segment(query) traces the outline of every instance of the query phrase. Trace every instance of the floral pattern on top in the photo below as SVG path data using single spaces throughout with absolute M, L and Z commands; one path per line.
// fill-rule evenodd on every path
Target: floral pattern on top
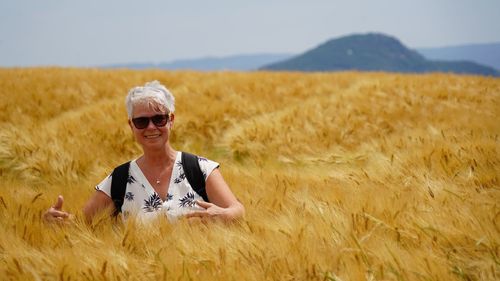
M 147 212 L 152 212 L 156 211 L 161 208 L 161 207 L 163 203 L 161 199 L 157 193 L 153 193 L 148 198 L 144 200 L 144 204 L 143 209 Z
M 171 178 L 166 196 L 164 202 L 144 175 L 134 159 L 130 163 L 129 173 L 122 209 L 122 213 L 124 217 L 130 215 L 147 216 L 161 214 L 166 214 L 169 219 L 175 219 L 188 213 L 194 211 L 202 209 L 196 204 L 196 200 L 204 201 L 202 197 L 196 193 L 187 180 L 182 164 L 181 152 L 178 152 L 172 170 Z M 203 157 L 198 157 L 198 163 L 205 179 L 210 175 L 213 170 L 219 167 L 218 163 Z M 96 186 L 96 190 L 104 192 L 107 196 L 111 197 L 111 185 L 112 177 L 108 176 L 100 183 Z
M 188 192 L 185 196 L 178 200 L 180 201 L 179 204 L 180 207 L 194 207 L 196 203 L 195 204 L 195 200 L 194 193 L 192 192 Z
M 180 173 L 178 177 L 174 179 L 174 183 L 181 183 L 186 177 L 185 173 Z
M 167 195 L 166 201 L 172 200 L 173 199 L 173 195 L 169 193 Z
M 176 164 L 175 165 L 179 171 L 183 171 L 183 166 L 181 161 L 176 161 Z
M 133 193 L 129 191 L 129 192 L 126 193 L 124 198 L 126 199 L 124 200 L 133 201 L 134 199 L 134 195 Z
M 127 179 L 127 183 L 132 183 L 136 182 L 136 179 L 133 177 L 134 176 L 129 174 Z

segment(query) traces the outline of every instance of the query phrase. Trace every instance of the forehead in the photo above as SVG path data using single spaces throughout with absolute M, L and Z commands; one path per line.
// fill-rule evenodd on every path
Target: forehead
M 133 117 L 142 116 L 151 116 L 160 113 L 166 113 L 167 111 L 165 107 L 159 104 L 152 102 L 147 102 L 141 103 L 143 102 L 139 103 L 138 103 L 133 106 L 132 115 Z

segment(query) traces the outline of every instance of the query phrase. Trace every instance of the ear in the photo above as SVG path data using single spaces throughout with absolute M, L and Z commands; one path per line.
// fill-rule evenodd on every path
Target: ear
M 130 119 L 128 119 L 128 124 L 130 128 L 132 131 L 133 133 L 133 125 Z
M 173 126 L 175 118 L 175 114 L 173 113 L 171 113 L 170 116 L 170 123 L 169 121 L 170 127 L 172 130 Z

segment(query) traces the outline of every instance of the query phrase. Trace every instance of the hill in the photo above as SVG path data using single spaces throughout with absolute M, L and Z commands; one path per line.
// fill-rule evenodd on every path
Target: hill
M 434 48 L 418 48 L 417 51 L 429 59 L 438 60 L 446 60 L 450 61 L 463 60 L 471 61 L 491 67 L 495 68 L 496 70 L 500 70 L 500 42 L 495 43 L 481 44 L 471 44 L 454 46 L 450 46 Z
M 373 71 L 406 72 L 420 73 L 427 72 L 448 72 L 487 75 L 495 76 L 499 74 L 495 69 L 472 62 L 466 61 L 455 62 L 441 61 L 434 61 L 428 60 L 415 51 L 411 50 L 405 46 L 396 38 L 381 34 L 374 33 L 352 35 L 330 40 L 304 53 L 283 61 L 261 67 L 262 70 L 312 71 L 341 71 L 350 70 Z
M 293 55 L 287 54 L 243 54 L 241 55 L 237 55 L 222 57 L 209 57 L 189 59 L 178 60 L 156 64 L 152 63 L 137 63 L 119 64 L 104 66 L 104 68 L 118 68 L 141 69 L 151 69 L 184 70 L 214 71 L 223 70 L 246 71 L 251 70 L 255 70 L 264 65 L 287 59 Z

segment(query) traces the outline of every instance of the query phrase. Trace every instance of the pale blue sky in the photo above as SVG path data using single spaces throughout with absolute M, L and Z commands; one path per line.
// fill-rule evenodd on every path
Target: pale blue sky
M 500 0 L 365 0 L 338 1 L 314 0 L 251 0 L 247 1 L 229 0 L 180 0 L 176 1 L 164 0 L 89 0 L 85 1 L 67 0 L 0 0 L 0 67 L 52 65 L 65 66 L 91 66 L 118 63 L 141 62 L 165 62 L 179 59 L 259 53 L 299 53 L 312 48 L 329 39 L 353 33 L 380 32 L 397 37 L 410 48 L 433 47 L 471 43 L 500 42 Z

